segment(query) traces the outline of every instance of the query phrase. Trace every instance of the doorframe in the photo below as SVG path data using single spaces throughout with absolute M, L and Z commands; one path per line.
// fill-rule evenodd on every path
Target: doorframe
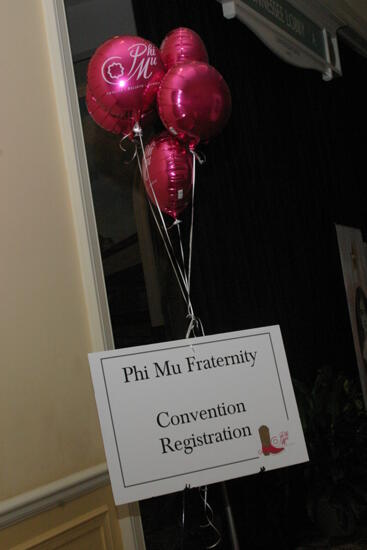
M 42 4 L 49 54 L 52 77 L 61 135 L 74 226 L 91 338 L 92 351 L 99 351 L 114 348 L 114 342 L 106 290 L 91 188 L 75 78 L 64 3 L 63 0 L 42 0 Z M 145 550 L 144 536 L 138 503 L 132 503 L 118 511 L 123 545 L 125 550 Z

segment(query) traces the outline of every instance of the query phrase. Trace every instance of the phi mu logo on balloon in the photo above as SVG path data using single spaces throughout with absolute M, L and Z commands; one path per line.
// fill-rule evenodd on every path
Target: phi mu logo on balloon
M 101 71 L 103 79 L 110 84 L 116 84 L 123 86 L 130 80 L 133 78 L 137 81 L 141 78 L 148 79 L 152 76 L 151 66 L 157 66 L 157 60 L 155 48 L 151 45 L 147 45 L 142 43 L 132 45 L 128 50 L 132 61 L 130 69 L 126 75 L 126 69 L 123 65 L 121 57 L 115 56 L 109 58 L 103 63 Z

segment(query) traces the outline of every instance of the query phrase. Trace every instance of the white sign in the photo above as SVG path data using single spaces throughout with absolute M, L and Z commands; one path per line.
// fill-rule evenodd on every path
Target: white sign
M 224 480 L 257 473 L 264 469 L 269 470 L 307 461 L 308 457 L 279 327 L 270 327 L 194 338 L 164 343 L 90 354 L 89 359 L 109 471 L 116 505 L 180 490 L 188 486 L 201 486 Z

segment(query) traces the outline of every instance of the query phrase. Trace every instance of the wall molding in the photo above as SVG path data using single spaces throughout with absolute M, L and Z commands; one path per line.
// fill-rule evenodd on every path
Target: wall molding
M 12 550 L 49 550 L 64 547 L 76 541 L 83 541 L 83 537 L 86 537 L 94 532 L 95 537 L 94 544 L 98 543 L 98 547 L 102 550 L 113 550 L 113 542 L 109 518 L 109 510 L 107 506 L 102 506 L 85 514 L 76 517 L 71 520 L 43 533 L 20 544 L 15 546 Z
M 4 528 L 39 514 L 53 508 L 75 499 L 109 484 L 110 482 L 106 464 L 104 463 L 66 477 L 4 501 L 0 502 L 0 529 Z

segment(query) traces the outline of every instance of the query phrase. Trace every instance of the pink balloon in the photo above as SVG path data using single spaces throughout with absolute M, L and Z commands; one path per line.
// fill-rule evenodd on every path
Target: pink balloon
M 143 180 L 146 191 L 151 202 L 156 206 L 155 196 L 161 211 L 176 219 L 179 214 L 186 208 L 189 203 L 191 198 L 192 178 L 192 156 L 184 144 L 175 138 L 168 132 L 165 131 L 152 139 L 145 147 L 145 156 L 148 164 L 143 163 Z
M 120 112 L 119 116 L 114 116 L 104 110 L 94 97 L 87 86 L 86 99 L 86 105 L 89 114 L 97 124 L 105 130 L 115 134 L 122 134 L 129 135 L 130 138 L 134 137 L 132 132 L 135 122 L 131 117 L 122 111 Z M 154 122 L 157 117 L 155 110 L 153 109 L 142 113 L 140 123 L 143 129 Z
M 142 112 L 150 110 L 153 106 L 159 85 L 165 71 L 158 48 L 147 40 L 134 36 L 117 36 L 108 40 L 97 49 L 89 62 L 87 78 L 89 88 L 94 98 L 100 103 L 103 108 L 111 114 L 117 116 L 123 111 L 132 119 L 139 121 Z
M 194 31 L 188 28 L 180 27 L 169 32 L 163 41 L 160 48 L 162 60 L 165 66 L 166 70 L 168 70 L 173 66 L 180 63 L 184 63 L 190 61 L 202 61 L 208 63 L 208 55 L 204 44 L 199 35 Z
M 89 114 L 97 124 L 105 130 L 111 132 L 115 134 L 127 134 L 132 130 L 131 121 L 118 117 L 113 116 L 102 108 L 101 106 L 93 96 L 87 86 L 86 100 L 86 104 L 87 108 Z
M 194 61 L 172 67 L 163 78 L 158 92 L 157 99 L 160 117 L 164 125 L 172 134 L 189 143 L 191 148 L 201 140 L 207 140 L 220 133 L 227 122 L 231 112 L 231 95 L 225 80 L 215 68 L 203 62 Z

